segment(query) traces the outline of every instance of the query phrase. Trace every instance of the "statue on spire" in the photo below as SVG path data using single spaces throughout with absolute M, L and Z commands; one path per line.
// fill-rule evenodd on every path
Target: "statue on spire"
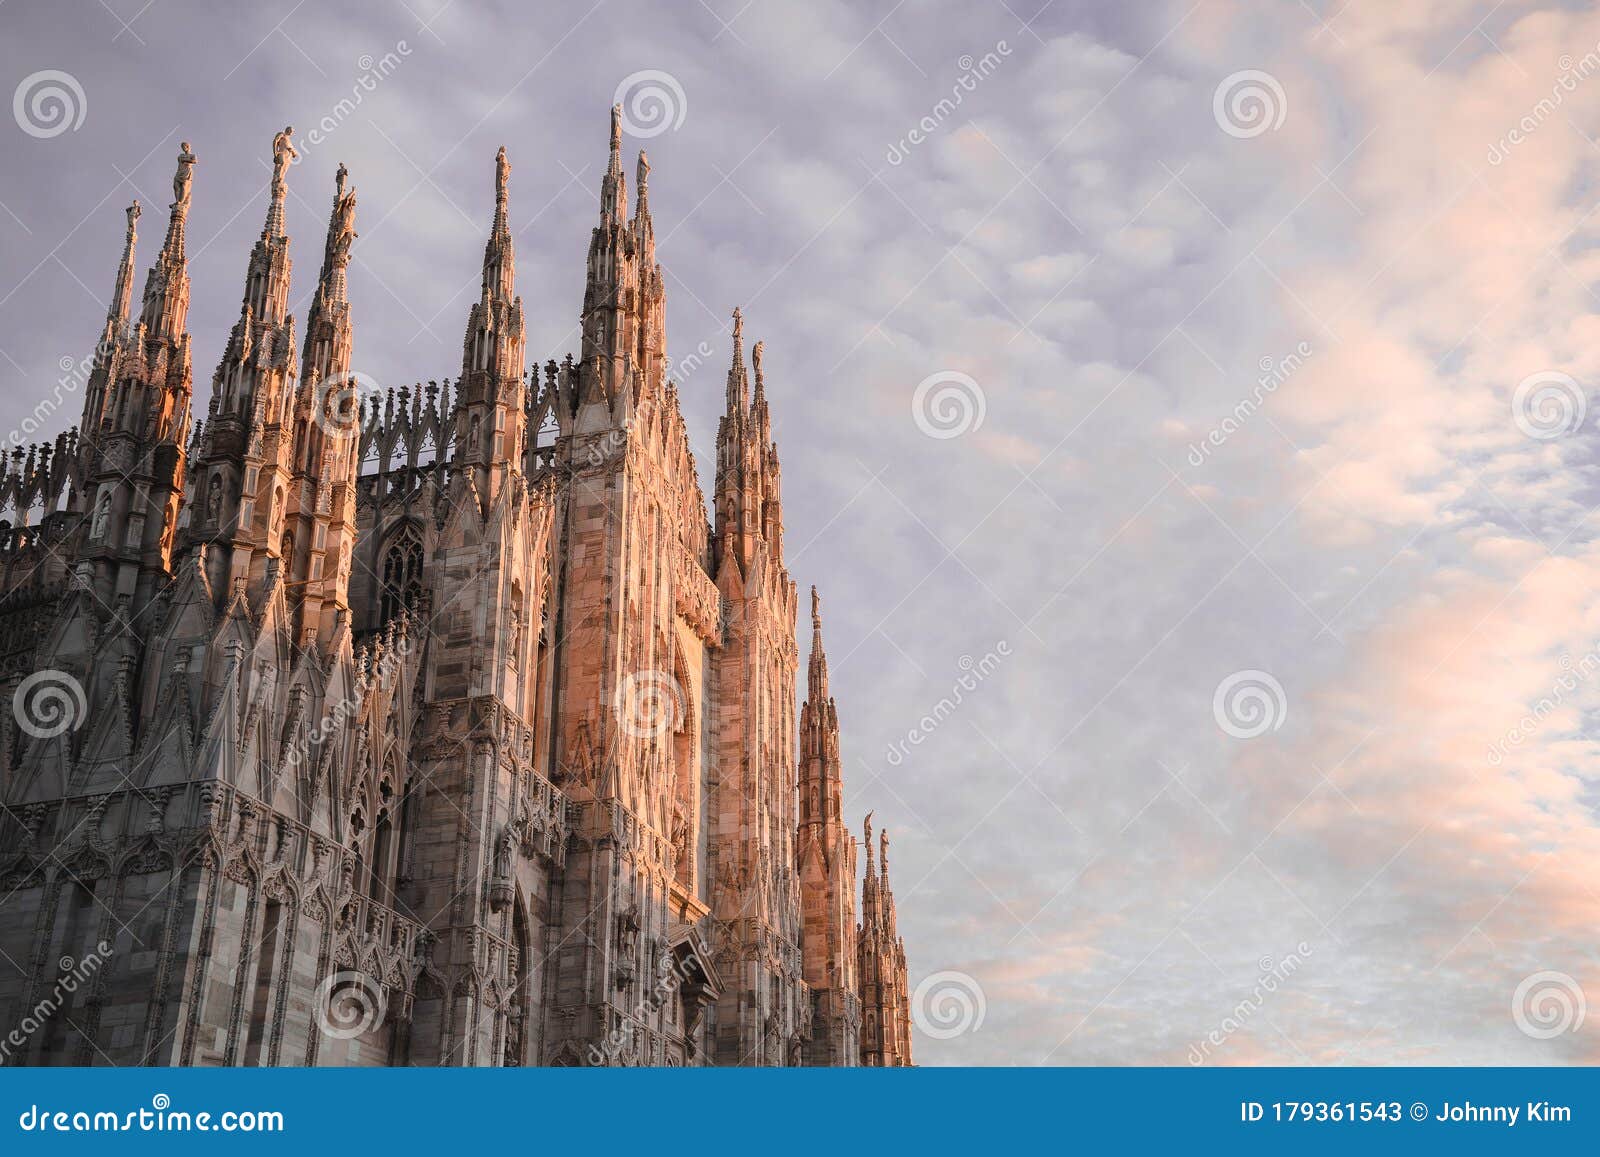
M 292 142 L 293 126 L 287 126 L 284 130 L 274 136 L 272 147 L 273 157 L 273 185 L 275 189 L 283 185 L 288 166 L 300 157 Z
M 354 228 L 354 215 L 356 203 L 355 188 L 347 186 L 348 169 L 341 163 L 336 175 L 336 194 L 332 219 L 330 225 L 326 258 L 329 266 L 342 268 L 347 265 L 351 243 L 358 235 Z
M 508 180 L 511 167 L 507 155 L 505 147 L 501 146 L 496 155 L 496 206 L 503 209 L 508 201 Z
M 130 240 L 136 237 L 136 223 L 142 214 L 141 203 L 136 199 L 125 211 L 127 219 L 127 235 Z
M 811 589 L 812 616 L 814 627 L 820 630 L 821 623 L 820 606 L 820 598 L 817 587 L 814 584 Z
M 174 201 L 171 209 L 187 211 L 190 203 L 192 176 L 192 171 L 197 158 L 191 150 L 190 142 L 185 141 L 180 144 L 180 153 L 178 157 L 178 166 L 173 179 Z

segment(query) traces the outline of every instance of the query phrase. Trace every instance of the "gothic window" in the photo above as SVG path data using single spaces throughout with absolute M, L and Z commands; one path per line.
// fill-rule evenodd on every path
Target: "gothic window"
M 403 611 L 415 613 L 421 604 L 422 589 L 423 549 L 419 534 L 414 524 L 408 524 L 391 542 L 385 553 L 382 568 L 381 618 L 385 623 Z

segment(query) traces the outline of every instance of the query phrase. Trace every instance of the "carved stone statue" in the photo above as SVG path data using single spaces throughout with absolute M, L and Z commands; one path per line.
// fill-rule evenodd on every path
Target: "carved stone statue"
M 181 143 L 177 169 L 173 179 L 174 208 L 188 209 L 191 193 L 192 171 L 198 157 L 191 151 L 190 143 L 186 141 Z
M 508 180 L 511 167 L 504 146 L 500 146 L 496 156 L 496 198 L 497 206 L 503 206 L 507 203 L 508 195 Z
M 136 224 L 142 213 L 140 202 L 136 199 L 126 210 L 128 232 L 131 235 L 135 232 Z
M 288 126 L 275 136 L 272 145 L 274 169 L 273 176 L 273 185 L 279 185 L 283 183 L 287 167 L 300 157 L 292 142 L 293 126 Z

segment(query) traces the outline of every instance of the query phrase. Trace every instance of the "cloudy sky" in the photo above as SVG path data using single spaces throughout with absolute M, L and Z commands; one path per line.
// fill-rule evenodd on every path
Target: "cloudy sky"
M 605 156 L 608 105 L 629 84 L 630 148 L 648 146 L 670 339 L 701 463 L 710 460 L 734 305 L 766 348 L 795 580 L 820 585 L 846 752 L 849 815 L 885 821 L 918 1010 L 917 1061 L 929 1064 L 1600 1063 L 1600 1023 L 1580 1023 L 1585 989 L 1600 997 L 1599 548 L 1592 384 L 1599 375 L 1600 16 L 1579 4 L 1012 0 L 512 4 L 419 0 L 385 6 L 265 0 L 231 16 L 191 0 L 7 0 L 0 8 L 0 74 L 16 98 L 0 139 L 0 429 L 16 430 L 98 335 L 132 198 L 145 202 L 142 268 L 158 246 L 179 140 L 198 154 L 190 228 L 197 409 L 234 316 L 264 204 L 271 134 L 292 122 L 304 157 L 289 178 L 298 314 L 304 317 L 336 165 L 345 162 L 361 198 L 353 267 L 357 368 L 386 384 L 453 376 L 491 212 L 494 149 L 509 149 L 519 277 L 538 361 L 575 350 L 584 256 Z M 42 434 L 76 420 L 71 396 Z

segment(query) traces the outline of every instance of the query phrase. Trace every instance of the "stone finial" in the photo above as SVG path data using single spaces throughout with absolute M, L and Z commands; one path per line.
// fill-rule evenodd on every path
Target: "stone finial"
M 811 589 L 812 617 L 814 628 L 820 632 L 821 627 L 820 598 L 817 587 L 814 584 Z
M 508 160 L 505 148 L 502 144 L 496 155 L 496 200 L 497 208 L 503 210 L 508 202 L 508 180 L 511 166 Z

